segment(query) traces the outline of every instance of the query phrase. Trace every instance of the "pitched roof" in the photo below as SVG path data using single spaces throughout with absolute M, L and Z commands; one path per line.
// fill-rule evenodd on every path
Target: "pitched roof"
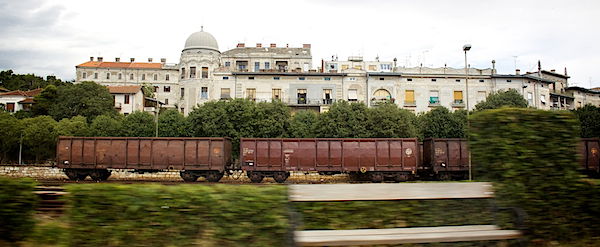
M 34 98 L 27 98 L 25 99 L 24 99 L 18 102 L 18 103 L 23 104 L 31 104 L 35 103 L 34 100 Z
M 136 68 L 157 69 L 161 69 L 163 64 L 159 63 L 138 63 L 132 62 L 134 63 L 128 62 L 105 62 L 93 61 L 90 61 L 83 63 L 76 66 L 77 67 L 81 67 L 102 68 Z
M 3 93 L 0 93 L 0 95 L 4 96 L 5 95 L 12 95 L 29 97 L 33 97 L 39 94 L 40 94 L 43 89 L 41 88 L 37 88 L 37 89 L 26 91 L 17 90 Z
M 140 91 L 142 87 L 140 86 L 107 86 L 108 89 L 111 94 L 135 94 Z
M 11 91 L 5 88 L 0 86 L 0 92 L 8 92 Z

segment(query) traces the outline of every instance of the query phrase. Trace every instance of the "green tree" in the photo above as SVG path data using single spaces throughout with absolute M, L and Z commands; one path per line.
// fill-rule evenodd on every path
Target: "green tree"
M 111 114 L 109 115 L 102 115 L 95 118 L 90 125 L 90 133 L 92 136 L 107 137 L 114 137 L 123 136 L 123 132 L 122 117 L 119 115 L 116 116 Z
M 28 153 L 33 154 L 37 163 L 41 159 L 52 157 L 55 152 L 56 141 L 58 135 L 56 130 L 57 122 L 49 116 L 39 116 L 34 118 L 30 118 L 22 120 L 23 128 L 23 143 Z
M 600 137 L 600 108 L 589 104 L 581 108 L 579 108 L 573 111 L 577 117 L 580 123 L 581 127 L 581 131 L 580 136 L 584 138 L 596 137 Z
M 312 138 L 316 137 L 315 131 L 315 127 L 318 117 L 317 113 L 311 110 L 302 110 L 297 112 L 291 117 L 289 125 L 287 132 L 287 136 L 293 138 Z
M 30 118 L 34 117 L 34 114 L 30 111 L 23 110 L 19 110 L 13 114 L 14 117 L 18 119 L 23 119 Z
M 451 113 L 447 108 L 439 106 L 426 113 L 419 115 L 418 120 L 419 130 L 421 138 L 464 138 L 465 136 L 466 113 Z
M 186 118 L 180 112 L 175 109 L 169 109 L 160 113 L 158 118 L 159 136 L 162 137 L 183 137 L 190 136 L 189 129 L 189 125 Z
M 53 104 L 50 110 L 50 114 L 56 119 L 70 118 L 79 115 L 86 117 L 88 120 L 92 120 L 97 116 L 105 114 L 116 114 L 114 107 L 113 98 L 106 87 L 93 82 L 83 82 L 78 84 L 58 87 L 56 103 Z
M 59 136 L 90 136 L 90 129 L 87 122 L 86 118 L 82 116 L 76 116 L 70 119 L 65 118 L 58 122 L 57 128 L 57 132 Z
M 390 103 L 386 103 L 373 108 L 368 109 L 367 114 L 367 119 L 366 123 L 370 137 L 379 138 L 402 138 L 415 137 L 417 133 L 415 126 L 416 116 L 412 113 L 410 111 L 398 108 L 395 104 Z
M 269 102 L 271 103 L 262 102 L 255 105 L 254 114 L 255 119 L 253 128 L 255 133 L 255 137 L 272 138 L 281 137 L 284 135 L 289 123 L 287 120 L 291 117 L 289 107 L 280 101 Z
M 151 137 L 155 136 L 155 120 L 153 115 L 147 112 L 139 111 L 135 111 L 124 118 L 122 122 L 123 135 L 130 137 Z
M 25 91 L 40 88 L 44 88 L 49 85 L 53 85 L 57 86 L 69 84 L 58 79 L 54 76 L 47 76 L 46 81 L 42 77 L 31 74 L 14 74 L 12 70 L 0 71 L 0 86 L 10 90 L 21 90 Z
M 20 137 L 22 129 L 21 122 L 10 114 L 5 112 L 0 112 L 0 151 L 2 152 L 2 156 L 0 162 L 1 163 L 8 161 L 10 158 L 8 154 L 17 149 L 20 141 Z
M 476 111 L 479 111 L 489 109 L 495 109 L 503 107 L 511 107 L 524 108 L 528 107 L 527 101 L 523 97 L 516 89 L 510 89 L 506 91 L 492 93 L 487 96 L 486 100 L 479 103 L 475 105 Z
M 367 108 L 365 104 L 361 103 L 349 103 L 345 101 L 338 101 L 332 105 L 328 112 L 321 113 L 316 124 L 316 133 L 317 137 L 330 138 L 364 138 L 370 135 L 365 124 L 367 120 Z
M 31 110 L 34 115 L 49 115 L 50 110 L 53 104 L 55 104 L 58 96 L 57 92 L 58 90 L 55 85 L 47 85 L 40 94 L 34 97 L 35 105 L 34 103 Z

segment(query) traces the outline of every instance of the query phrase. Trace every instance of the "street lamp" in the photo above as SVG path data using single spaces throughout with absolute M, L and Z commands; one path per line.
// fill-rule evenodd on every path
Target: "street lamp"
M 463 50 L 465 55 L 465 75 L 466 95 L 466 100 L 467 120 L 467 130 L 468 132 L 470 128 L 469 117 L 469 95 L 468 78 L 468 74 L 469 74 L 468 70 L 467 55 L 467 50 L 468 52 L 471 48 L 471 44 L 466 44 L 463 46 Z M 472 169 L 471 156 L 471 152 L 469 148 L 469 152 L 468 154 L 469 158 L 468 162 L 469 172 L 469 180 L 472 180 Z M 467 135 L 467 141 L 470 138 L 468 134 Z

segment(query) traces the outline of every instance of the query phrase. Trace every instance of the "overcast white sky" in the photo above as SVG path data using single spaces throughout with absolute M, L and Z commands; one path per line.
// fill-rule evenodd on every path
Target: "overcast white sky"
M 462 45 L 469 42 L 473 47 L 468 56 L 472 68 L 491 68 L 491 60 L 495 60 L 499 73 L 514 73 L 515 67 L 525 71 L 535 71 L 538 58 L 546 70 L 555 69 L 562 74 L 567 66 L 571 85 L 600 87 L 600 1 L 590 0 L 498 1 L 465 0 L 443 1 L 426 0 L 422 1 L 358 0 L 234 1 L 221 0 L 209 1 L 159 1 L 13 0 L 0 0 L 0 69 L 12 69 L 18 73 L 52 74 L 67 80 L 73 79 L 76 65 L 88 60 L 90 56 L 103 56 L 108 62 L 119 56 L 126 61 L 133 56 L 138 61 L 147 61 L 148 56 L 158 61 L 162 56 L 172 63 L 177 63 L 186 38 L 204 24 L 204 30 L 215 36 L 222 51 L 232 48 L 240 41 L 252 46 L 256 43 L 300 46 L 304 43 L 312 44 L 314 68 L 320 64 L 320 60 L 335 55 L 345 61 L 349 55 L 362 55 L 367 60 L 374 60 L 377 55 L 383 60 L 391 60 L 396 57 L 400 66 L 417 66 L 421 63 L 429 67 L 464 67 Z

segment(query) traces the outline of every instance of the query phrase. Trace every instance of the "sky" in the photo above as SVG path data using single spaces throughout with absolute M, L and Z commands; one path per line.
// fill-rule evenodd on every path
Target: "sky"
M 313 67 L 319 66 L 321 60 L 336 56 L 341 60 L 347 60 L 348 56 L 363 56 L 365 60 L 390 61 L 397 57 L 399 66 L 451 67 L 464 68 L 463 44 L 471 44 L 472 48 L 468 53 L 468 63 L 474 68 L 490 68 L 493 59 L 499 74 L 514 74 L 516 68 L 522 71 L 537 71 L 537 60 L 541 61 L 542 69 L 564 73 L 566 67 L 570 80 L 570 86 L 600 87 L 600 32 L 597 26 L 600 22 L 600 1 L 594 0 L 499 1 L 493 0 L 423 0 L 419 1 L 399 0 L 360 0 L 230 1 L 130 0 L 126 1 L 50 0 L 0 0 L 0 70 L 11 69 L 18 73 L 32 73 L 43 76 L 55 75 L 64 80 L 75 79 L 75 65 L 88 61 L 91 56 L 104 57 L 104 61 L 113 61 L 116 56 L 127 62 L 132 57 L 145 62 L 150 56 L 156 62 L 165 57 L 168 63 L 177 63 L 187 37 L 203 27 L 217 39 L 221 52 L 235 47 L 239 41 L 253 47 L 256 43 L 268 44 L 276 43 L 280 46 L 300 47 L 304 44 L 312 44 Z

